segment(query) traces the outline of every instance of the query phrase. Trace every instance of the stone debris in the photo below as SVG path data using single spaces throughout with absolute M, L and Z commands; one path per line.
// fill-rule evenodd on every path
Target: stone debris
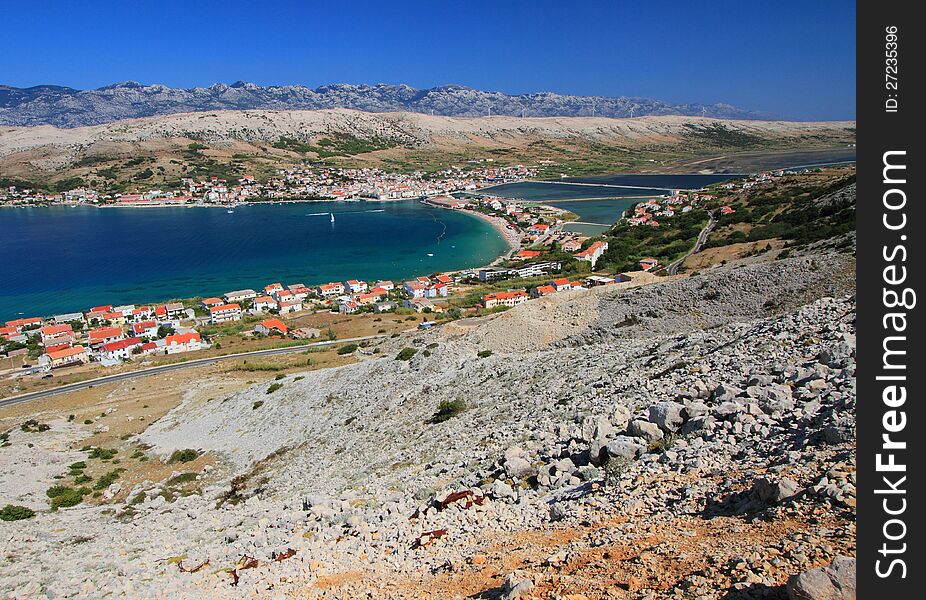
M 847 256 L 825 254 L 709 270 L 698 276 L 624 290 L 595 289 L 501 314 L 462 334 L 430 331 L 381 342 L 383 358 L 303 374 L 267 399 L 260 384 L 222 399 L 222 404 L 180 405 L 139 436 L 160 457 L 191 446 L 217 457 L 220 466 L 202 475 L 197 493 L 171 496 L 163 483 L 145 482 L 132 486 L 133 505 L 79 506 L 4 525 L 6 562 L 0 564 L 0 595 L 60 597 L 462 597 L 484 593 L 507 598 L 600 596 L 577 572 L 600 572 L 615 597 L 663 597 L 678 589 L 688 597 L 719 598 L 761 589 L 780 599 L 789 577 L 833 560 L 828 570 L 792 578 L 786 589 L 792 598 L 847 598 L 846 564 L 836 556 L 853 552 L 855 507 L 855 307 Z M 482 589 L 419 593 L 395 586 L 435 575 L 448 582 L 477 572 L 486 578 Z M 561 317 L 578 304 L 591 313 L 561 325 L 545 344 L 546 318 L 532 328 L 522 313 L 548 310 Z M 464 399 L 467 410 L 441 423 L 430 422 L 439 402 Z M 407 362 L 388 359 L 404 346 L 436 344 Z M 490 357 L 475 359 L 488 340 L 512 339 L 511 351 L 497 345 Z M 177 563 L 184 576 L 167 577 L 163 556 L 193 556 Z M 358 580 L 326 578 L 362 572 Z M 250 408 L 257 397 L 266 401 L 259 412 Z M 706 289 L 719 291 L 715 300 L 704 300 Z M 634 325 L 614 327 L 634 315 Z

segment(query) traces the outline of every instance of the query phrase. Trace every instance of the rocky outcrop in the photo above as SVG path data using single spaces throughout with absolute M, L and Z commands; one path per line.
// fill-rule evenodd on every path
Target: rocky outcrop
M 788 597 L 792 600 L 856 600 L 856 559 L 840 556 L 834 559 L 831 564 L 823 568 L 813 569 L 794 576 L 789 579 L 787 586 Z

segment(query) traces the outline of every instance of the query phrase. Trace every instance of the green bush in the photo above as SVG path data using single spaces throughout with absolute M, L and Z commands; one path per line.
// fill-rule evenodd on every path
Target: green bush
M 396 357 L 397 360 L 401 360 L 406 361 L 410 360 L 417 352 L 417 349 L 408 347 L 401 350 Z
M 271 394 L 277 391 L 283 387 L 283 384 L 277 383 L 273 383 L 267 388 L 266 393 L 267 394 Z
M 54 498 L 63 494 L 70 489 L 66 486 L 56 485 L 51 487 L 46 490 L 46 495 L 50 498 Z
M 492 355 L 494 351 L 488 349 L 480 351 L 476 355 L 480 358 L 486 358 Z
M 358 344 L 347 344 L 337 349 L 337 354 L 342 355 L 346 355 L 354 353 L 358 348 Z
M 259 400 L 255 401 L 252 405 L 252 410 L 255 410 L 263 406 L 264 402 L 265 401 Z
M 200 454 L 194 449 L 175 450 L 169 459 L 168 464 L 171 464 L 179 462 L 184 463 L 195 460 Z
M 442 423 L 460 414 L 466 410 L 467 406 L 463 399 L 456 399 L 451 401 L 445 400 L 440 402 L 436 411 L 429 421 L 431 423 Z
M 111 449 L 96 447 L 89 450 L 88 458 L 93 459 L 107 460 L 111 460 L 118 453 L 118 449 Z
M 92 488 L 95 490 L 102 490 L 107 488 L 115 482 L 119 478 L 120 474 L 124 469 L 115 469 L 108 472 L 99 478 Z
M 54 486 L 46 491 L 46 495 L 51 499 L 51 509 L 55 511 L 62 507 L 69 507 L 74 506 L 80 503 L 85 495 L 89 494 L 91 490 L 85 487 L 75 489 L 65 486 Z
M 169 479 L 166 483 L 169 486 L 175 486 L 190 482 L 195 481 L 197 477 L 197 473 L 191 472 L 185 472 L 177 475 Z
M 0 509 L 0 520 L 5 521 L 14 521 L 27 519 L 32 517 L 36 514 L 33 510 L 25 506 L 13 505 L 9 505 L 9 504 Z
M 21 430 L 25 432 L 31 433 L 48 431 L 51 427 L 47 424 L 41 423 L 34 419 L 29 419 L 21 425 Z

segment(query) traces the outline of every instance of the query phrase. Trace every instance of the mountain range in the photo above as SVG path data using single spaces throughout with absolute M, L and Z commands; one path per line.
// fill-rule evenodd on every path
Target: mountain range
M 448 116 L 472 117 L 498 115 L 533 117 L 593 116 L 618 118 L 627 117 L 676 115 L 739 119 L 766 118 L 770 116 L 725 104 L 674 104 L 648 98 L 563 95 L 549 92 L 513 95 L 455 85 L 418 89 L 405 85 L 376 84 L 370 85 L 337 84 L 311 88 L 299 85 L 281 86 L 262 86 L 240 81 L 230 85 L 217 83 L 207 87 L 175 88 L 158 84 L 148 85 L 130 81 L 90 90 L 80 90 L 62 86 L 46 85 L 24 88 L 0 85 L 0 125 L 23 126 L 51 125 L 66 128 L 102 124 L 125 119 L 180 113 L 222 110 L 308 110 L 344 108 L 370 112 L 409 112 Z

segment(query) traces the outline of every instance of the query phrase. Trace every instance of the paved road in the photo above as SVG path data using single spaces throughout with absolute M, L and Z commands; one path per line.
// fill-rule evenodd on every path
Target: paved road
M 177 370 L 209 365 L 223 361 L 245 357 L 258 357 L 282 355 L 292 353 L 303 352 L 308 348 L 347 343 L 386 337 L 384 334 L 375 335 L 329 341 L 317 342 L 303 345 L 269 349 L 198 359 L 135 371 L 111 375 L 69 384 L 54 388 L 11 397 L 4 399 L 0 399 L 0 407 L 2 407 L 84 389 L 89 387 L 154 375 Z
M 693 254 L 701 250 L 701 249 L 706 242 L 710 231 L 717 225 L 717 220 L 714 213 L 709 213 L 709 222 L 700 233 L 696 242 L 692 249 L 682 257 L 670 264 L 667 269 L 667 275 L 673 275 L 677 274 L 678 269 L 685 260 Z

